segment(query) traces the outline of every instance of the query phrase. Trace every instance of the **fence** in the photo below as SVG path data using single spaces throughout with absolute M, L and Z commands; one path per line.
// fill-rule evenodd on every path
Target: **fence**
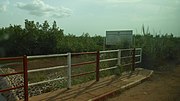
M 100 71 L 103 71 L 117 68 L 117 66 L 118 65 L 121 66 L 125 66 L 132 65 L 132 70 L 134 70 L 135 66 L 135 64 L 140 63 L 141 63 L 142 59 L 142 49 L 140 48 L 135 48 L 137 49 L 133 48 L 134 49 L 126 49 L 112 50 L 104 51 L 100 51 L 100 54 L 110 53 L 114 53 L 117 52 L 118 54 L 116 58 L 113 58 L 100 60 L 100 62 L 116 61 L 117 61 L 117 64 L 116 66 L 115 64 L 115 66 L 103 69 L 100 69 Z M 133 61 L 132 62 L 124 64 L 123 65 L 121 61 L 124 59 L 127 59 L 125 58 L 129 58 Z M 131 56 L 123 56 L 122 58 L 122 52 L 125 51 L 130 51 L 131 52 Z M 136 56 L 137 57 L 139 57 L 139 60 L 137 61 L 135 61 Z M 139 54 L 135 54 L 135 51 L 139 51 Z
M 109 70 L 117 68 L 117 66 L 118 65 L 121 66 L 126 66 L 131 65 L 132 69 L 132 72 L 135 68 L 135 64 L 140 63 L 142 59 L 142 49 L 140 48 L 134 48 L 130 49 L 126 49 L 110 50 L 105 51 L 89 52 L 75 53 L 59 54 L 47 55 L 31 56 L 27 56 L 11 58 L 0 58 L 0 61 L 12 60 L 21 59 L 23 60 L 23 65 L 24 71 L 22 72 L 7 74 L 0 74 L 0 76 L 5 76 L 19 74 L 24 74 L 24 86 L 15 87 L 2 90 L 0 90 L 0 92 L 4 92 L 10 90 L 16 89 L 19 88 L 24 87 L 24 89 L 25 101 L 28 101 L 28 86 L 32 86 L 49 82 L 60 80 L 67 80 L 67 88 L 70 89 L 71 87 L 71 82 L 73 77 L 76 77 L 93 73 L 96 73 L 96 81 L 99 81 L 99 73 L 103 71 Z M 27 60 L 45 58 L 51 58 L 54 57 L 66 57 L 67 59 L 67 65 L 48 67 L 49 68 L 44 68 L 29 70 L 27 70 Z M 62 68 L 67 68 L 67 74 L 66 76 L 53 79 L 49 80 L 32 83 L 29 83 L 28 85 L 28 73 L 30 73 L 42 71 L 46 71 L 55 69 L 59 69 Z M 95 71 L 90 71 L 78 74 L 73 75 L 71 74 L 72 70 L 71 69 L 82 65 L 86 65 L 89 64 L 96 64 Z M 96 60 L 94 61 L 89 61 L 78 63 L 72 64 L 72 56 L 85 55 L 94 55 L 92 54 L 96 55 Z M 108 62 L 109 61 L 117 61 L 117 63 L 118 64 L 114 66 L 100 69 L 100 63 L 104 62 Z M 116 58 L 106 58 L 100 59 L 100 55 L 104 55 L 108 53 L 118 53 Z M 130 63 L 126 63 L 124 64 L 122 63 L 123 59 L 128 59 L 129 57 L 131 61 Z M 123 56 L 122 53 L 124 51 L 129 51 L 131 54 L 127 56 Z M 135 58 L 139 58 L 137 62 Z M 138 53 L 137 55 L 136 52 Z M 140 51 L 138 52 L 136 51 Z
M 18 57 L 4 58 L 0 58 L 0 61 L 11 61 L 18 60 L 22 60 L 23 64 L 23 71 L 21 72 L 12 73 L 4 74 L 0 74 L 0 77 L 4 77 L 12 75 L 20 74 L 24 74 L 24 85 L 23 86 L 19 86 L 8 88 L 1 90 L 0 89 L 0 93 L 3 92 L 4 92 L 16 89 L 24 87 L 24 100 L 27 101 L 28 101 L 28 80 L 27 65 L 27 56 L 22 56 L 24 57 Z

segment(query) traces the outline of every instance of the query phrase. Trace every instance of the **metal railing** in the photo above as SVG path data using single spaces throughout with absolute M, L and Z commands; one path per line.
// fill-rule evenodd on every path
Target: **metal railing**
M 67 54 L 54 54 L 50 55 L 45 55 L 31 56 L 27 56 L 27 58 L 28 60 L 35 59 L 47 58 L 60 57 L 66 57 L 69 55 Z M 57 66 L 45 68 L 38 69 L 28 70 L 28 73 L 30 73 L 44 71 L 50 70 L 57 69 L 67 68 L 68 66 L 69 65 L 65 65 L 63 66 Z M 28 86 L 32 86 L 41 84 L 55 81 L 59 80 L 63 80 L 68 78 L 66 77 L 60 77 L 62 78 L 57 78 L 49 80 L 36 82 L 34 83 L 29 83 Z
M 133 48 L 129 49 L 122 49 L 114 50 L 100 51 L 100 54 L 113 53 L 117 53 L 118 52 L 117 58 L 113 58 L 100 60 L 100 62 L 106 62 L 113 61 L 117 61 L 117 65 L 121 66 L 125 66 L 132 65 L 132 69 L 133 71 L 135 67 L 134 66 L 135 64 L 140 63 L 141 63 L 142 59 L 142 48 Z M 122 58 L 122 51 L 131 51 L 132 54 L 129 56 L 123 56 Z M 124 64 L 123 65 L 121 61 L 124 59 L 128 59 L 126 58 L 131 58 L 132 60 L 132 62 Z M 117 68 L 117 66 L 116 65 L 111 67 L 100 69 L 100 71 L 103 71 Z M 140 58 L 139 61 L 135 61 L 135 58 L 138 57 Z M 135 54 L 136 51 L 139 51 L 139 54 Z
M 71 87 L 71 85 L 72 77 L 76 77 L 93 73 L 96 73 L 96 81 L 99 81 L 99 72 L 108 70 L 117 68 L 117 65 L 118 65 L 121 66 L 125 66 L 130 65 L 132 66 L 132 70 L 134 70 L 135 66 L 135 64 L 140 63 L 142 60 L 142 49 L 140 48 L 134 48 L 130 49 L 125 49 L 111 50 L 103 51 L 91 52 L 73 53 L 61 54 L 45 55 L 33 56 L 29 56 L 10 58 L 0 58 L 0 61 L 13 60 L 19 59 L 23 59 L 23 66 L 24 70 L 23 72 L 7 74 L 1 74 L 0 76 L 5 76 L 19 74 L 24 74 L 24 86 L 21 86 L 7 89 L 3 90 L 0 90 L 0 92 L 2 92 L 10 90 L 19 88 L 24 87 L 24 89 L 25 101 L 28 101 L 28 86 L 32 86 L 54 81 L 61 80 L 67 80 L 67 88 L 70 89 Z M 65 57 L 67 58 L 67 62 L 66 65 L 56 66 L 52 67 L 44 68 L 37 69 L 27 70 L 27 65 L 28 61 L 26 60 L 45 58 L 51 58 L 54 57 Z M 28 84 L 28 73 L 38 72 L 42 71 L 46 71 L 56 69 L 61 69 L 63 68 L 67 69 L 67 75 L 63 77 L 53 79 L 31 83 Z M 96 64 L 95 71 L 90 71 L 73 75 L 71 74 L 72 70 L 71 69 L 76 67 L 77 66 L 87 65 L 88 64 Z M 95 54 L 96 56 L 96 60 L 94 61 L 89 61 L 72 64 L 72 56 L 85 55 L 92 55 L 90 54 Z M 100 63 L 104 62 L 108 62 L 110 61 L 117 61 L 117 63 L 118 64 L 116 65 L 111 67 L 105 68 L 100 69 Z M 119 54 L 115 57 L 114 58 L 100 59 L 100 54 L 105 54 L 107 53 L 117 53 Z M 130 63 L 122 64 L 121 60 L 129 58 L 133 60 Z M 133 53 L 129 56 L 122 56 L 122 52 L 124 51 L 130 51 Z M 136 58 L 139 57 L 139 61 L 135 61 L 135 57 Z M 135 54 L 136 51 L 139 51 L 139 54 Z
M 4 89 L 0 90 L 0 94 L 2 92 L 4 92 L 16 89 L 23 88 L 24 86 L 24 100 L 27 101 L 28 101 L 28 80 L 27 65 L 27 56 L 22 56 L 24 57 L 18 57 L 4 58 L 0 58 L 0 61 L 11 61 L 18 60 L 22 60 L 23 64 L 23 72 L 8 73 L 6 74 L 0 74 L 0 77 L 4 77 L 12 75 L 23 74 L 24 74 L 24 85 L 22 86 L 18 86 Z
M 95 64 L 96 62 L 96 70 L 95 71 L 91 71 L 78 74 L 73 75 L 70 77 L 75 77 L 89 74 L 96 73 L 96 81 L 99 81 L 99 51 L 95 52 L 88 52 L 76 53 L 72 53 L 72 56 L 84 55 L 91 54 L 95 54 L 96 56 L 96 61 L 90 61 L 84 62 L 73 64 L 68 64 L 71 65 L 73 67 L 84 65 L 91 64 Z

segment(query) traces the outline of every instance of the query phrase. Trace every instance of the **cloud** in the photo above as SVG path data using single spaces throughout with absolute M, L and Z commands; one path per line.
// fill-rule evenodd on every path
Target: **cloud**
M 7 11 L 7 6 L 9 5 L 9 1 L 8 0 L 4 0 L 4 2 L 0 2 L 0 12 L 4 12 Z
M 18 2 L 16 6 L 20 9 L 25 10 L 29 12 L 29 14 L 37 16 L 47 16 L 59 18 L 67 17 L 71 15 L 72 14 L 72 10 L 68 8 L 62 7 L 54 7 L 50 5 L 46 4 L 41 0 L 35 0 L 31 3 L 27 3 L 27 4 L 20 2 Z
M 7 8 L 7 6 L 2 4 L 0 4 L 0 12 L 5 12 Z

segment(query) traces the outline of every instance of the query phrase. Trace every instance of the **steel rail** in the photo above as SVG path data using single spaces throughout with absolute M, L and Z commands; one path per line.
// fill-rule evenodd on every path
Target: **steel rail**
M 120 50 L 107 50 L 105 51 L 100 51 L 100 54 L 104 53 L 108 53 L 117 52 Z
M 70 66 L 74 67 L 84 65 L 96 63 L 96 61 L 87 61 L 89 62 L 85 62 L 73 64 Z
M 36 72 L 43 71 L 56 69 L 60 69 L 68 67 L 67 65 L 63 66 L 57 66 L 45 68 L 38 69 L 28 70 L 28 73 Z
M 18 86 L 16 87 L 9 88 L 1 90 L 0 91 L 1 92 L 3 92 L 16 89 L 24 87 L 25 86 Z
M 33 59 L 46 58 L 56 57 L 67 56 L 69 54 L 54 54 L 50 55 L 43 55 L 31 56 L 27 56 L 27 59 Z
M 111 67 L 102 69 L 100 69 L 100 71 L 104 71 L 117 68 L 117 66 L 115 66 Z
M 79 53 L 73 53 L 71 54 L 72 56 L 79 55 L 92 54 L 97 54 L 97 52 L 83 52 Z
M 110 59 L 106 59 L 100 60 L 100 62 L 104 62 L 111 61 L 118 60 L 118 58 L 108 58 Z
M 13 75 L 19 74 L 23 74 L 25 72 L 16 72 L 14 73 L 2 74 L 0 74 L 0 77 L 3 77 Z
M 24 58 L 22 57 L 10 57 L 6 58 L 0 58 L 0 61 L 4 61 L 11 60 L 19 60 Z

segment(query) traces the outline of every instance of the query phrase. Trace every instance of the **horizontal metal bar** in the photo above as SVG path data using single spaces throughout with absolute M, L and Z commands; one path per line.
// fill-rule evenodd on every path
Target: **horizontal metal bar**
M 19 62 L 16 62 L 14 63 L 9 63 L 0 65 L 0 67 L 11 66 L 15 66 L 23 63 Z
M 3 77 L 13 75 L 19 74 L 23 74 L 25 72 L 17 72 L 15 73 L 4 74 L 0 74 L 0 77 Z
M 69 54 L 53 54 L 51 55 L 43 55 L 31 56 L 27 56 L 28 59 L 34 59 L 43 58 L 47 58 L 56 57 L 67 56 Z
M 28 86 L 32 86 L 45 83 L 54 81 L 66 79 L 68 77 L 61 77 L 63 78 L 58 78 L 50 80 L 43 81 L 39 82 L 33 83 L 28 84 Z
M 134 49 L 132 48 L 128 49 L 119 49 L 122 51 L 130 51 Z
M 135 55 L 135 57 L 141 57 L 141 55 Z
M 19 60 L 24 58 L 22 57 L 8 57 L 6 58 L 0 58 L 0 61 L 11 60 Z
M 141 63 L 141 61 L 137 61 L 137 62 L 134 63 L 136 64 Z
M 113 66 L 115 67 L 103 68 L 105 69 L 100 69 L 100 71 L 103 71 L 113 69 L 117 68 L 117 66 Z
M 73 67 L 83 65 L 96 63 L 96 61 L 88 61 L 90 62 L 85 62 L 73 64 L 71 66 Z
M 108 50 L 106 51 L 100 51 L 100 53 L 109 53 L 114 52 L 118 52 L 120 50 Z
M 142 50 L 142 48 L 135 48 L 135 50 Z
M 97 54 L 97 52 L 83 52 L 79 53 L 74 53 L 70 54 L 74 56 L 75 55 L 79 55 L 92 54 Z
M 80 73 L 80 74 L 73 75 L 70 77 L 75 77 L 84 75 L 94 73 L 97 71 L 89 71 L 91 72 Z
M 18 86 L 16 87 L 9 88 L 1 90 L 0 91 L 1 92 L 3 92 L 16 89 L 24 87 L 25 86 Z
M 28 73 L 36 72 L 49 70 L 56 69 L 66 68 L 67 66 L 68 65 L 64 66 L 57 66 L 45 68 L 38 69 L 28 70 Z
M 104 62 L 111 61 L 118 60 L 118 58 L 109 58 L 111 59 L 106 59 L 100 60 L 100 62 Z
M 132 58 L 132 56 L 123 56 L 125 57 L 121 57 L 121 59 L 130 58 Z

